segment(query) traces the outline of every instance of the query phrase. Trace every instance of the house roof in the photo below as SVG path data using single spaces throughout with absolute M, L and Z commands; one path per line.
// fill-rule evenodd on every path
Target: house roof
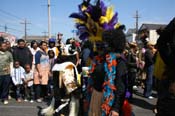
M 27 36 L 27 40 L 25 41 L 31 42 L 29 41 L 35 40 L 39 41 L 46 40 L 50 37 L 46 36 L 43 36 L 31 35 L 32 36 Z M 21 38 L 25 40 L 25 36 L 24 36 Z M 52 36 L 53 38 L 55 37 L 53 36 Z
M 126 34 L 131 34 L 136 32 L 136 29 L 131 28 L 129 29 L 128 30 Z
M 150 30 L 154 30 L 161 29 L 162 27 L 162 29 L 166 27 L 166 24 L 149 24 L 143 23 L 140 28 L 139 30 L 144 30 L 145 29 Z

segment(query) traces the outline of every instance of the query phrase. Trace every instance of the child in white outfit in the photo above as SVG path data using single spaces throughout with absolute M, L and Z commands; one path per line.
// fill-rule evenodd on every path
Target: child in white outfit
M 14 67 L 11 72 L 12 80 L 15 86 L 16 94 L 16 98 L 18 102 L 21 102 L 22 94 L 22 93 L 23 85 L 22 87 L 23 81 L 22 81 L 24 78 L 24 73 L 25 71 L 23 67 L 21 67 L 19 61 L 15 61 L 14 63 Z
M 25 65 L 24 79 L 23 79 L 25 90 L 25 101 L 31 100 L 30 101 L 32 104 L 33 102 L 34 97 L 33 82 L 33 71 L 31 69 L 30 65 L 28 64 Z

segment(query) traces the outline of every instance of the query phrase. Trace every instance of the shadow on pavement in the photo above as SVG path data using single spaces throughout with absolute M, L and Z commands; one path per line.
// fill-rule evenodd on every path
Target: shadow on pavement
M 144 94 L 136 90 L 134 90 L 134 94 L 141 97 L 145 97 L 142 95 Z
M 37 106 L 38 112 L 38 116 L 42 116 L 41 113 L 42 107 L 41 106 Z
M 152 109 L 156 106 L 154 105 L 153 105 L 146 101 L 142 99 L 137 98 L 133 98 L 132 100 L 132 104 L 145 109 L 152 110 L 154 110 Z

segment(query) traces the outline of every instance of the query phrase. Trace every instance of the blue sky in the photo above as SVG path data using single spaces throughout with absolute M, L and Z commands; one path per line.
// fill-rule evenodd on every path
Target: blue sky
M 11 33 L 15 35 L 19 38 L 24 35 L 24 25 L 20 24 L 20 23 L 24 21 L 22 20 L 26 18 L 28 22 L 32 23 L 28 25 L 28 35 L 43 35 L 45 34 L 41 32 L 47 31 L 47 20 L 48 22 L 47 13 L 47 0 L 0 0 L 1 5 L 0 6 L 0 32 L 4 30 L 3 26 L 6 25 L 10 29 L 7 29 L 9 33 Z M 119 20 L 121 23 L 126 25 L 126 29 L 135 27 L 135 19 L 133 18 L 135 14 L 135 13 L 137 9 L 141 18 L 139 20 L 139 26 L 143 23 L 160 23 L 167 24 L 174 16 L 175 18 L 175 0 L 104 0 L 107 4 L 111 4 L 113 5 L 115 10 L 119 13 Z M 63 33 L 65 39 L 74 36 L 71 32 L 71 30 L 75 29 L 73 20 L 68 17 L 72 12 L 76 12 L 79 10 L 78 9 L 77 5 L 81 3 L 82 0 L 50 0 L 51 2 L 51 25 L 52 35 L 54 35 L 59 32 Z

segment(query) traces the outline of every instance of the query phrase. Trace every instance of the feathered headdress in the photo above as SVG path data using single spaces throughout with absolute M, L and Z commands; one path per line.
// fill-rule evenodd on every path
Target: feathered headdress
M 78 34 L 80 39 L 82 40 L 89 39 L 89 40 L 94 42 L 95 41 L 101 41 L 102 39 L 102 33 L 107 30 L 112 30 L 118 28 L 120 24 L 118 22 L 118 13 L 116 12 L 114 12 L 113 6 L 109 6 L 107 7 L 102 0 L 97 0 L 96 4 L 94 5 L 93 6 L 90 2 L 90 0 L 83 0 L 83 4 L 82 2 L 79 6 L 78 5 L 79 11 L 78 13 L 73 13 L 68 17 L 74 18 L 76 23 L 76 27 L 78 30 Z

